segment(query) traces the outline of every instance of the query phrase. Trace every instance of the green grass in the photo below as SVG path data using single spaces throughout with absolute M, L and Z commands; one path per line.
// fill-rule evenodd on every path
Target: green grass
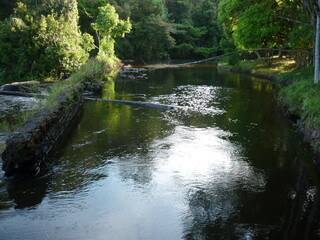
M 55 82 L 48 93 L 48 95 L 41 104 L 41 108 L 51 108 L 55 107 L 56 103 L 56 99 L 62 94 L 66 94 L 68 97 L 72 98 L 75 90 L 83 87 L 83 82 L 100 82 L 106 80 L 112 71 L 115 66 L 109 66 L 111 64 L 101 59 L 94 58 L 88 60 L 86 64 L 82 65 L 81 68 L 74 73 L 66 80 Z
M 319 129 L 320 129 L 320 84 L 313 84 L 313 72 L 309 69 L 304 69 L 299 71 L 297 70 L 285 77 L 289 79 L 289 84 L 285 85 L 280 89 L 279 94 L 279 98 L 289 109 L 293 113 L 302 117 L 303 121 L 307 124 L 311 124 Z
M 276 74 L 282 74 L 287 73 L 293 71 L 296 67 L 296 65 L 294 61 L 290 59 L 281 59 L 276 58 L 266 61 L 265 59 L 261 59 L 253 61 L 252 60 L 248 61 L 243 61 L 239 63 L 239 67 L 247 69 L 251 69 L 253 73 L 257 73 Z

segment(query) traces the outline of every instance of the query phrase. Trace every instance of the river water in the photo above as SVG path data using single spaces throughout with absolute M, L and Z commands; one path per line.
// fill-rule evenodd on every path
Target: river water
M 275 89 L 272 83 L 245 75 L 228 73 L 209 65 L 200 65 L 195 67 L 163 69 L 137 74 L 130 72 L 120 74 L 117 79 L 106 84 L 101 97 L 108 99 L 133 100 L 171 105 L 175 108 L 170 111 L 134 107 L 103 102 L 86 101 L 82 118 L 51 157 L 49 170 L 39 177 L 27 179 L 4 179 L 2 171 L 0 178 L 0 239 L 30 239 L 34 240 L 53 239 L 138 240 L 171 240 L 184 239 L 188 240 L 239 239 L 319 239 L 319 178 L 313 163 L 313 156 L 308 148 L 295 133 L 289 122 L 280 115 L 275 98 Z

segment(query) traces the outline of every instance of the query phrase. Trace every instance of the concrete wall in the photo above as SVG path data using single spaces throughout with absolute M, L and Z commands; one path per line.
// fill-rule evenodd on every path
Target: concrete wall
M 56 101 L 55 106 L 50 108 L 42 109 L 37 112 L 21 127 L 9 135 L 6 144 L 7 146 L 2 155 L 3 167 L 6 176 L 10 176 L 30 174 L 34 175 L 38 173 L 42 164 L 45 164 L 46 157 L 56 143 L 63 135 L 66 129 L 74 118 L 83 108 L 83 102 L 82 89 L 74 89 L 71 94 L 60 94 Z

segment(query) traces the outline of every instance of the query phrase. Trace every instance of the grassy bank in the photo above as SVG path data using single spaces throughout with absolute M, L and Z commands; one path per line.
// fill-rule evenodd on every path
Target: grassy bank
M 101 59 L 95 58 L 88 60 L 86 64 L 82 65 L 81 68 L 71 75 L 68 79 L 60 81 L 55 81 L 51 86 L 46 93 L 45 97 L 38 100 L 37 105 L 34 110 L 24 113 L 19 116 L 14 123 L 10 122 L 0 122 L 0 132 L 10 132 L 19 127 L 23 125 L 33 114 L 41 109 L 54 109 L 57 105 L 57 99 L 63 95 L 67 96 L 70 100 L 74 97 L 73 95 L 77 92 L 83 92 L 81 91 L 74 91 L 85 88 L 83 83 L 98 83 L 106 80 L 115 70 L 119 69 L 121 65 L 120 61 L 110 63 L 106 61 Z
M 86 64 L 82 65 L 80 69 L 73 74 L 67 79 L 62 81 L 54 82 L 48 94 L 45 98 L 41 103 L 40 108 L 51 108 L 55 106 L 55 101 L 61 94 L 65 94 L 71 97 L 75 89 L 84 88 L 84 83 L 98 83 L 106 80 L 111 72 L 119 68 L 121 66 L 118 64 L 111 65 L 106 61 L 99 59 L 96 58 L 88 60 Z
M 303 68 L 298 68 L 293 60 L 287 59 L 280 59 L 276 58 L 267 61 L 263 59 L 258 60 L 242 61 L 235 67 L 229 65 L 225 63 L 221 63 L 219 66 L 226 69 L 246 72 L 251 74 L 264 76 L 273 80 L 279 88 L 278 98 L 280 103 L 289 110 L 290 114 L 299 116 L 299 120 L 297 123 L 298 127 L 304 132 L 306 138 L 317 151 L 320 152 L 320 84 L 313 84 L 313 67 Z

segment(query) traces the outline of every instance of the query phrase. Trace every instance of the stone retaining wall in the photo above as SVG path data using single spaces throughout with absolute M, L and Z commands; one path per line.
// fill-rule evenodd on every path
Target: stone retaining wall
M 45 161 L 47 155 L 57 142 L 63 135 L 70 122 L 74 119 L 83 108 L 83 101 L 82 90 L 80 87 L 77 89 L 73 89 L 72 93 L 67 94 L 63 93 L 59 95 L 54 106 L 48 109 L 42 109 L 37 112 L 21 127 L 9 135 L 6 144 L 7 146 L 2 155 L 3 167 L 6 176 L 10 176 L 30 174 L 35 175 L 40 171 L 41 166 Z

